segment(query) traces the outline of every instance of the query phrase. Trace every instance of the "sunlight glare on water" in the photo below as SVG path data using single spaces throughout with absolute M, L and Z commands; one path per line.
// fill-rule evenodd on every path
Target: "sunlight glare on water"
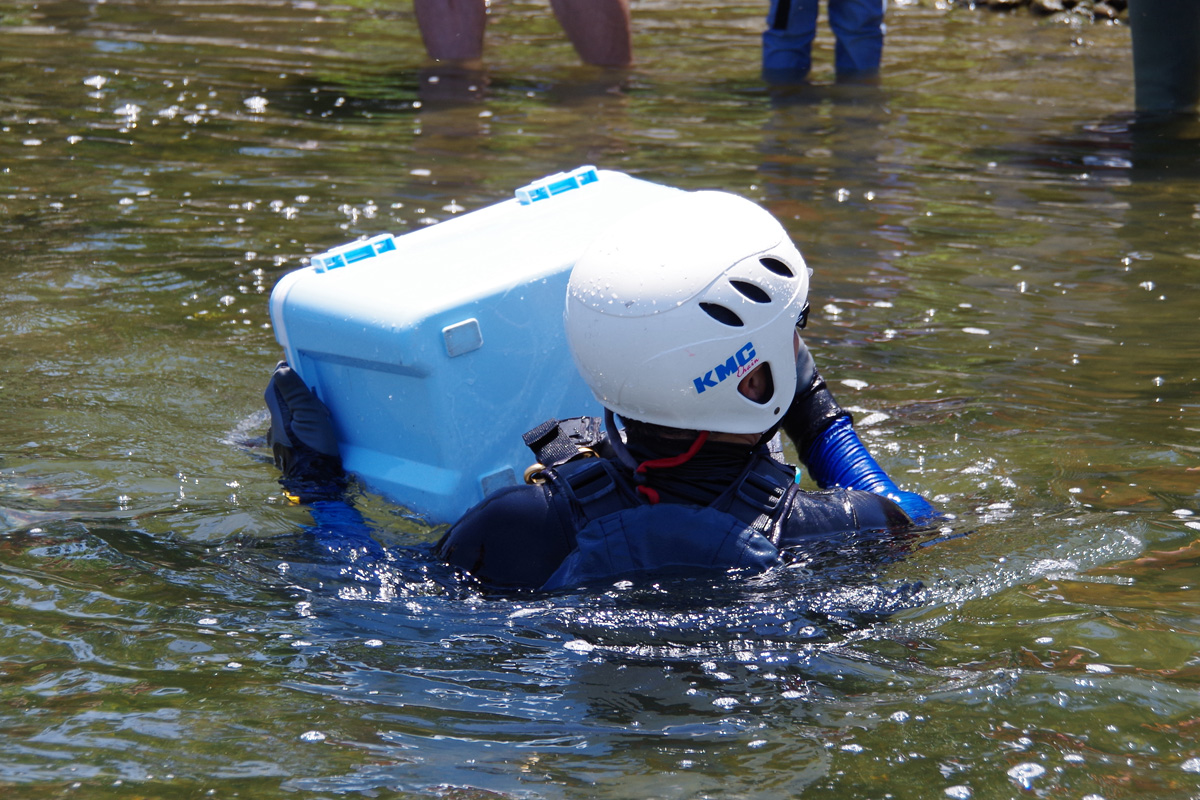
M 543 0 L 493 2 L 484 65 L 460 70 L 426 62 L 410 4 L 206 1 L 18 2 L 0 11 L 0 230 L 0 366 L 7 415 L 0 424 L 0 783 L 27 797 L 104 796 L 709 797 L 1195 797 L 1200 791 L 1195 659 L 1200 650 L 1196 310 L 1200 176 L 1195 119 L 1156 126 L 1134 118 L 1128 28 L 1067 14 L 1043 18 L 926 2 L 892 3 L 881 86 L 834 85 L 831 36 L 821 28 L 812 86 L 769 92 L 757 74 L 765 3 L 635 1 L 635 67 L 615 73 L 580 66 Z M 280 353 L 266 305 L 273 285 L 312 255 L 358 237 L 412 232 L 500 201 L 531 180 L 587 163 L 686 189 L 734 190 L 763 204 L 783 221 L 814 271 L 808 347 L 870 448 L 901 485 L 933 497 L 950 515 L 937 529 L 868 558 L 835 548 L 803 554 L 790 569 L 752 579 L 619 585 L 549 597 L 487 595 L 429 555 L 438 534 L 379 496 L 354 492 L 359 519 L 325 527 L 285 498 L 264 446 L 263 387 Z

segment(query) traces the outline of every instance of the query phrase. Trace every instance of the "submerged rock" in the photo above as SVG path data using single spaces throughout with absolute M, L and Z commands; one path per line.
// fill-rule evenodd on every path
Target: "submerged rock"
M 1068 15 L 1063 19 L 1084 18 L 1095 21 L 1114 21 L 1121 20 L 1127 10 L 1128 0 L 953 0 L 954 5 L 1010 12 L 1025 8 L 1040 16 L 1053 17 L 1060 15 Z
M 1043 15 L 1049 15 L 1066 11 L 1067 6 L 1064 0 L 1031 0 L 1030 5 L 1031 9 L 1036 12 Z

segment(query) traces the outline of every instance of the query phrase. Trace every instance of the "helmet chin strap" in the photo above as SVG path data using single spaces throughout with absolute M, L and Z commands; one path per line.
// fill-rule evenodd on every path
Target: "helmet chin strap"
M 637 469 L 638 463 L 626 447 L 620 431 L 617 427 L 614 414 L 610 409 L 605 408 L 604 413 L 605 428 L 608 434 L 609 441 L 618 460 L 632 471 Z
M 762 435 L 754 447 L 756 448 L 764 446 L 770 442 L 770 441 L 780 429 L 784 422 L 784 418 L 782 416 L 774 425 L 765 432 Z
M 621 432 L 616 424 L 614 412 L 605 407 L 604 414 L 605 427 L 610 444 L 619 462 L 631 470 L 636 472 L 640 464 L 628 450 L 621 436 Z M 753 447 L 757 448 L 766 445 L 782 427 L 784 421 L 782 417 L 773 426 L 763 433 Z

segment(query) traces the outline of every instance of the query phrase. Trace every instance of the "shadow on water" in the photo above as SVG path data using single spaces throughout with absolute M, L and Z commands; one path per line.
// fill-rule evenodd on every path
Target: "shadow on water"
M 1030 167 L 1047 167 L 1065 170 L 1093 169 L 1114 177 L 1125 177 L 1134 182 L 1157 182 L 1181 180 L 1195 180 L 1200 177 L 1200 122 L 1192 115 L 1150 115 L 1130 112 L 1111 116 L 1100 121 L 1083 125 L 1075 135 L 1048 136 L 1032 142 L 1024 160 Z
M 518 764 L 554 783 L 602 754 L 619 762 L 594 768 L 619 782 L 596 790 L 600 796 L 620 796 L 649 779 L 661 781 L 668 796 L 686 796 L 698 786 L 717 786 L 725 758 L 741 752 L 762 726 L 761 715 L 793 719 L 832 714 L 839 701 L 853 708 L 852 695 L 898 680 L 912 687 L 945 686 L 947 677 L 906 667 L 842 646 L 894 610 L 911 606 L 911 587 L 882 588 L 854 563 L 855 586 L 816 577 L 818 570 L 792 569 L 756 580 L 680 581 L 543 597 L 496 597 L 459 582 L 419 550 L 387 549 L 353 540 L 307 539 L 284 543 L 259 568 L 288 576 L 287 587 L 312 621 L 303 635 L 307 646 L 327 650 L 319 681 L 295 677 L 294 688 L 356 707 L 355 716 L 383 729 L 373 750 L 382 762 L 333 781 L 344 788 L 418 787 L 438 776 L 444 781 L 515 792 L 521 782 L 499 774 L 481 784 L 477 770 L 490 764 Z M 767 783 L 802 786 L 804 769 Z M 640 760 L 655 751 L 670 779 Z M 298 788 L 332 788 L 328 779 L 295 781 Z M 821 755 L 814 740 L 797 763 Z
M 654 796 L 683 797 L 719 790 L 731 769 L 765 774 L 744 796 L 780 796 L 828 779 L 830 755 L 870 752 L 884 738 L 945 719 L 946 711 L 1013 693 L 1019 666 L 1005 661 L 930 663 L 929 651 L 955 610 L 1015 586 L 1068 577 L 1136 553 L 1141 544 L 1084 516 L 1069 558 L 1060 543 L 1029 544 L 1028 524 L 998 516 L 981 536 L 881 542 L 879 548 L 836 547 L 798 554 L 796 565 L 756 579 L 684 580 L 548 596 L 484 594 L 430 556 L 429 545 L 361 521 L 272 539 L 238 537 L 205 546 L 160 540 L 77 513 L 76 518 L 8 532 L 0 584 L 13 616 L 52 613 L 64 619 L 55 635 L 30 641 L 24 653 L 53 683 L 10 668 L 8 677 L 45 696 L 89 696 L 114 710 L 106 716 L 83 712 L 31 740 L 89 752 L 92 762 L 122 764 L 120 739 L 99 745 L 103 732 L 116 725 L 128 742 L 147 736 L 195 738 L 194 748 L 169 755 L 156 743 L 147 747 L 171 782 L 218 774 L 231 781 L 282 780 L 284 788 L 315 792 L 409 791 L 424 795 L 450 785 L 520 797 L 539 782 L 552 797 L 590 774 L 595 797 L 626 797 L 653 784 Z M 26 781 L 34 750 L 14 754 L 5 776 Z M 153 788 L 156 780 L 143 759 L 116 773 Z M 324 745 L 317 770 L 302 766 L 295 746 Z M 236 759 L 223 759 L 217 741 L 242 739 Z M 229 716 L 246 695 L 255 698 L 256 712 Z M 61 651 L 70 652 L 75 670 L 57 671 Z M 177 710 L 176 693 L 191 697 L 186 710 Z
M 486 104 L 525 101 L 532 99 L 551 107 L 583 102 L 606 96 L 650 90 L 640 86 L 634 77 L 622 71 L 602 72 L 580 69 L 576 75 L 560 69 L 545 75 L 497 73 L 481 68 L 435 64 L 413 69 L 377 72 L 360 71 L 344 76 L 294 76 L 283 86 L 277 86 L 263 93 L 266 103 L 275 110 L 301 117 L 335 120 L 360 119 L 411 115 L 423 112 L 473 107 L 483 110 Z
M 1010 695 L 1018 682 L 1018 665 L 1000 660 L 937 665 L 926 658 L 945 624 L 966 604 L 1049 579 L 1080 578 L 1091 568 L 1137 554 L 1141 540 L 1085 515 L 1072 521 L 1081 531 L 1069 553 L 1059 543 L 1030 544 L 1028 524 L 997 517 L 982 536 L 947 538 L 945 531 L 864 548 L 853 543 L 798 554 L 793 566 L 757 578 L 683 579 L 545 596 L 487 594 L 430 556 L 429 547 L 365 525 L 342 524 L 296 536 L 226 543 L 205 555 L 207 578 L 234 608 L 196 622 L 212 633 L 269 632 L 274 643 L 252 644 L 237 660 L 262 659 L 281 668 L 273 694 L 288 690 L 345 708 L 303 736 L 369 757 L 346 772 L 287 778 L 284 786 L 311 791 L 426 791 L 435 786 L 461 786 L 521 796 L 534 781 L 552 795 L 592 774 L 592 796 L 623 797 L 654 784 L 654 796 L 689 797 L 700 791 L 718 791 L 728 770 L 768 770 L 762 780 L 738 794 L 764 797 L 799 791 L 828 777 L 830 753 L 867 753 L 875 740 L 942 718 L 948 709 Z M 284 645 L 295 658 L 279 660 Z

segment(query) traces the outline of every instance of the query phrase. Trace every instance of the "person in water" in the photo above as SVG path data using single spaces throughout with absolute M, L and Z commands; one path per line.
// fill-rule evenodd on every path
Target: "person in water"
M 554 15 L 584 63 L 606 67 L 626 67 L 632 62 L 631 24 L 629 0 L 549 0 Z M 489 5 L 488 0 L 413 0 L 418 24 L 428 55 L 438 61 L 477 62 L 482 58 Z
M 870 83 L 878 80 L 885 33 L 886 0 L 826 0 L 828 23 L 835 34 L 835 69 L 838 82 Z M 812 63 L 812 49 L 817 30 L 819 0 L 771 0 L 767 20 L 767 27 L 762 36 L 762 70 L 764 79 L 773 84 L 793 84 L 806 82 Z
M 779 222 L 757 204 L 731 193 L 682 192 L 663 204 L 642 211 L 597 238 L 580 257 L 569 278 L 564 319 L 567 342 L 579 372 L 605 410 L 604 419 L 550 420 L 524 436 L 537 458 L 524 485 L 505 487 L 489 495 L 449 528 L 435 548 L 441 558 L 493 588 L 555 590 L 634 577 L 656 577 L 737 569 L 759 573 L 785 560 L 788 550 L 842 537 L 866 543 L 931 520 L 938 513 L 924 497 L 898 488 L 857 438 L 851 417 L 834 399 L 799 334 L 808 320 L 809 268 Z M 321 476 L 341 476 L 329 414 L 286 364 L 279 365 L 265 395 L 272 413 L 271 446 L 294 491 L 330 482 Z M 796 469 L 776 459 L 769 444 L 782 427 L 822 491 L 801 491 Z

